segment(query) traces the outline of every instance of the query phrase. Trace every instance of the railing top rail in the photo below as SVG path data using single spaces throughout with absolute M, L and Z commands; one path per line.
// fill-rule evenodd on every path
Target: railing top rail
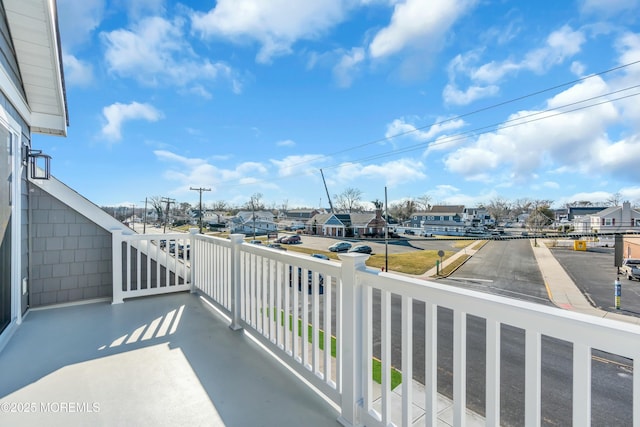
M 332 276 L 336 276 L 340 275 L 341 263 L 331 260 L 325 260 L 313 257 L 307 254 L 284 251 L 272 248 L 265 247 L 248 243 L 243 243 L 241 247 L 241 251 L 277 260 L 289 264 L 321 272 Z
M 433 304 L 504 324 L 574 343 L 580 343 L 630 358 L 640 357 L 640 326 L 633 324 L 594 316 L 577 312 L 496 295 L 444 285 L 439 283 L 406 277 L 392 273 L 385 273 L 370 269 L 358 272 L 364 286 L 369 286 Z

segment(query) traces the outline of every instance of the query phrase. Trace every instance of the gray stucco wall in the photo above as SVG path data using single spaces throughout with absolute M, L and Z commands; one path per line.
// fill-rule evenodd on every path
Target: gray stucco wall
M 71 209 L 66 205 L 34 185 L 30 185 L 30 248 L 30 306 L 32 307 L 112 296 L 112 239 L 110 233 Z

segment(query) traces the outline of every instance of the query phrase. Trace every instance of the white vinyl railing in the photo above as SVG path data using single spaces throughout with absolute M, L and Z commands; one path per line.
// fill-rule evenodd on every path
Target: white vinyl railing
M 190 248 L 193 234 L 176 233 L 151 235 L 123 234 L 122 230 L 112 230 L 113 289 L 113 303 L 122 303 L 125 298 L 153 295 L 187 290 L 191 289 L 191 269 L 187 261 L 190 256 Z
M 340 254 L 341 262 L 321 260 L 305 255 L 244 243 L 242 234 L 224 239 L 192 233 L 188 235 L 114 236 L 114 272 L 120 271 L 127 280 L 118 282 L 114 273 L 114 300 L 155 292 L 159 293 L 190 289 L 205 296 L 231 318 L 231 328 L 246 330 L 341 408 L 340 423 L 349 426 L 415 425 L 413 379 L 425 386 L 421 406 L 424 410 L 423 425 L 437 426 L 438 360 L 440 350 L 438 325 L 441 310 L 448 310 L 452 316 L 452 365 L 453 425 L 464 426 L 467 407 L 467 373 L 472 365 L 467 358 L 468 325 L 479 320 L 484 324 L 484 414 L 487 425 L 500 425 L 502 340 L 505 326 L 520 329 L 524 335 L 523 425 L 538 426 L 542 424 L 542 339 L 552 338 L 571 344 L 572 397 L 566 406 L 574 426 L 591 425 L 593 351 L 602 351 L 632 360 L 633 373 L 640 369 L 640 326 L 588 316 L 555 308 L 453 287 L 371 269 L 365 266 L 368 254 Z M 635 427 L 640 427 L 640 375 L 633 375 L 629 410 Z M 170 254 L 157 243 L 163 239 L 190 244 L 189 260 Z M 392 367 L 401 371 L 401 405 L 391 404 L 399 395 L 391 393 Z M 381 386 L 373 386 L 372 359 L 379 360 L 381 367 Z M 425 329 L 417 340 L 424 343 L 418 352 L 414 329 L 418 323 Z M 392 362 L 392 353 L 399 348 L 401 360 Z M 162 271 L 169 271 L 174 280 L 168 282 Z M 159 285 L 144 279 L 161 277 Z M 415 366 L 425 373 L 420 377 L 414 374 Z M 417 303 L 421 307 L 420 314 L 413 311 Z

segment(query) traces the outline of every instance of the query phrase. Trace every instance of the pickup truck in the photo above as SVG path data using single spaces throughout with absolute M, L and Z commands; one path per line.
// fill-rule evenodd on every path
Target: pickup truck
M 640 280 L 640 259 L 634 258 L 627 258 L 623 260 L 623 264 L 620 268 L 620 272 L 630 280 L 637 279 L 635 280 Z

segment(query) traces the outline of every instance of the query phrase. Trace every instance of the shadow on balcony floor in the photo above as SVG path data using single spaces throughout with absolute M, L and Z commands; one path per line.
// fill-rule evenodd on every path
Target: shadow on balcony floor
M 148 426 L 179 425 L 225 426 L 320 426 L 339 425 L 335 409 L 318 396 L 241 332 L 235 332 L 228 328 L 228 323 L 195 295 L 184 293 L 132 300 L 120 305 L 100 303 L 35 311 L 31 312 L 0 355 L 0 425 L 125 425 Z

